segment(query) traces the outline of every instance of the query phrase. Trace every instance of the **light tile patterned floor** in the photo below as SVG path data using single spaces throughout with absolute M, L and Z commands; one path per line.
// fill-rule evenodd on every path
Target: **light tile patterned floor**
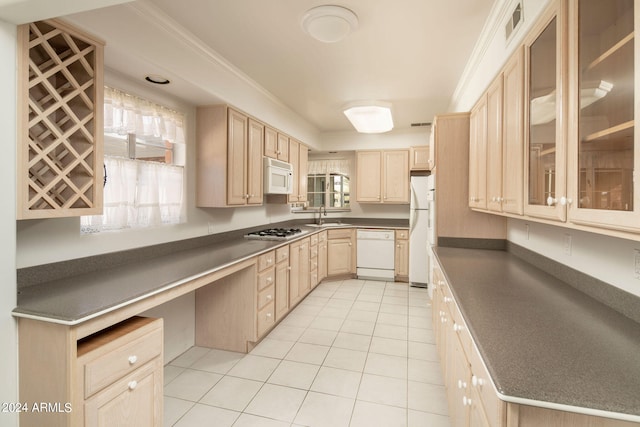
M 411 288 L 405 283 L 353 280 L 323 282 L 248 355 L 224 351 L 193 347 L 165 367 L 165 393 L 164 426 L 191 427 L 303 426 L 358 427 L 449 427 L 446 398 L 432 329 L 430 304 L 426 289 Z

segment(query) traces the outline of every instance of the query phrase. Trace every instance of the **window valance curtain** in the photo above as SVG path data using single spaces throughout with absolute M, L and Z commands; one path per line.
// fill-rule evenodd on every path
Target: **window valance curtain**
M 350 175 L 350 164 L 349 160 L 343 159 L 327 159 L 323 160 L 315 160 L 309 161 L 308 166 L 308 174 L 322 174 L 333 173 L 340 174 L 348 176 Z
M 105 132 L 120 134 L 135 133 L 137 137 L 149 137 L 160 138 L 175 143 L 185 143 L 184 128 L 184 115 L 149 101 L 109 87 L 104 87 L 104 122 Z

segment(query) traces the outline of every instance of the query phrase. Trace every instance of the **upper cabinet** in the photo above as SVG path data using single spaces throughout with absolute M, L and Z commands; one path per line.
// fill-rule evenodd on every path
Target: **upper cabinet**
M 274 129 L 267 126 L 265 129 L 264 154 L 265 156 L 277 159 L 282 161 L 289 162 L 289 138 L 285 135 L 279 133 Z
M 427 145 L 423 146 L 414 146 L 410 147 L 410 171 L 425 171 L 431 169 L 430 154 L 430 147 Z
M 292 138 L 288 138 L 288 152 L 289 160 L 293 167 L 293 178 L 292 193 L 288 195 L 288 202 L 291 203 L 307 202 L 307 186 L 308 164 L 308 152 L 309 150 L 307 146 Z
M 634 6 L 634 0 L 620 0 L 613 2 L 602 2 L 574 0 L 570 2 L 570 88 L 569 165 L 568 190 L 569 220 L 576 223 L 593 225 L 637 232 L 640 228 L 640 187 L 634 185 L 634 175 L 640 166 L 639 161 L 638 138 L 634 131 L 636 118 L 640 112 L 640 105 L 636 96 L 637 68 L 640 47 L 634 40 L 635 29 L 640 21 L 639 12 Z
M 262 156 L 264 140 L 264 126 L 248 116 L 225 105 L 197 108 L 197 125 L 196 129 L 197 149 L 197 207 L 218 207 L 260 205 L 263 201 L 262 176 Z
M 18 114 L 17 219 L 64 217 L 97 214 L 102 214 L 103 164 L 103 43 L 58 20 L 50 20 L 21 25 L 18 29 Z
M 566 196 L 566 87 L 566 27 L 565 22 L 566 12 L 563 8 L 566 2 L 554 1 L 552 5 L 540 19 L 525 42 L 526 80 L 526 99 L 525 126 L 526 162 L 525 213 L 528 215 L 564 221 L 566 217 L 566 209 L 563 201 Z
M 401 204 L 409 203 L 409 150 L 385 150 L 381 151 L 356 151 L 356 200 L 361 203 L 378 203 Z
M 636 96 L 637 66 L 640 46 L 635 43 L 635 29 L 640 21 L 640 15 L 632 0 L 601 2 L 590 0 L 552 0 L 502 71 L 471 111 L 469 204 L 473 209 L 542 221 L 557 221 L 571 227 L 640 240 L 640 189 L 634 183 L 634 176 L 640 165 L 640 152 L 635 131 L 635 120 L 640 111 L 640 103 Z M 502 189 L 497 169 L 502 156 Z M 501 137 L 497 119 L 500 115 L 503 121 Z M 500 85 L 502 89 L 502 114 L 499 107 Z M 498 149 L 500 136 L 502 140 L 502 153 Z

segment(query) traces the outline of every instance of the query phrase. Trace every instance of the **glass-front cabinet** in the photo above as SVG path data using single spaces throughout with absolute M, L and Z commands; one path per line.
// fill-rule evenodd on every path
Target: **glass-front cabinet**
M 566 143 L 566 88 L 566 47 L 565 1 L 555 0 L 541 17 L 525 42 L 525 77 L 526 81 L 525 132 L 525 163 L 526 167 L 525 206 L 525 215 L 565 221 L 566 217 L 566 159 L 565 155 Z
M 636 118 L 640 109 L 634 88 L 638 85 L 638 46 L 635 42 L 634 31 L 640 20 L 633 0 L 571 0 L 570 5 L 570 24 L 573 29 L 570 33 L 570 78 L 571 86 L 569 104 L 570 117 L 569 136 L 569 169 L 568 187 L 569 221 L 577 223 L 638 232 L 640 228 L 640 198 L 639 185 L 634 185 L 634 175 L 640 166 L 637 137 L 634 131 Z

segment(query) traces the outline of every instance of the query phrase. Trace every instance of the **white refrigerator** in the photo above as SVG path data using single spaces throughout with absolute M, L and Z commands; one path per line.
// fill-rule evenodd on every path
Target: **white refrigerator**
M 411 183 L 410 227 L 409 248 L 409 281 L 411 286 L 422 287 L 427 287 L 429 279 L 429 256 L 431 227 L 430 208 L 432 202 L 433 176 L 411 176 Z

